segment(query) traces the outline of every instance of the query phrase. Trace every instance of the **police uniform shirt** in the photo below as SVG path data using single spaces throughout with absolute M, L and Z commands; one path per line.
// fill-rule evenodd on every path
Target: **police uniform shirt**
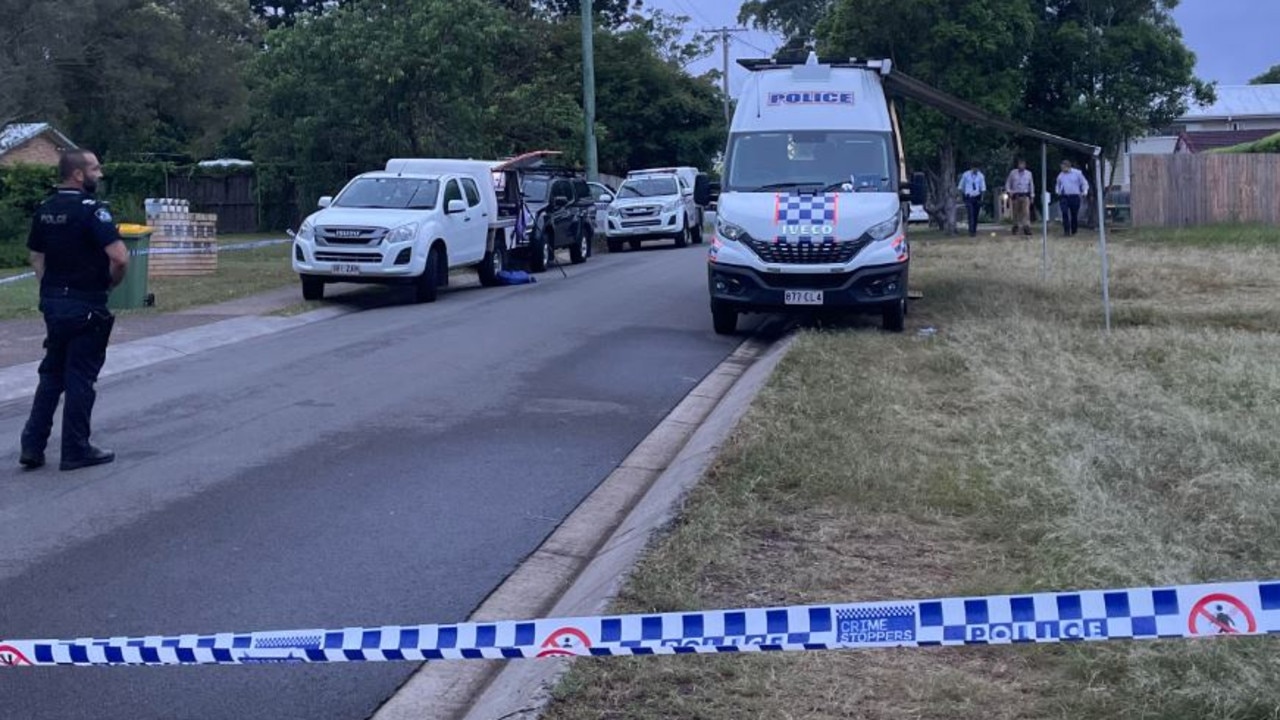
M 1089 190 L 1089 185 L 1084 175 L 1077 169 L 1073 168 L 1063 172 L 1058 176 L 1056 190 L 1059 195 L 1068 196 L 1078 196 L 1087 194 Z
M 91 196 L 79 190 L 60 189 L 37 208 L 27 246 L 30 250 L 44 255 L 45 269 L 41 284 L 43 288 L 67 288 L 84 292 L 109 292 L 111 280 L 109 259 L 104 248 L 122 239 L 108 210 Z

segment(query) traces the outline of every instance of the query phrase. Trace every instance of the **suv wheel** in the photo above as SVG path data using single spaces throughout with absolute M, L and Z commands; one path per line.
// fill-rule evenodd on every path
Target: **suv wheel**
M 591 236 L 584 230 L 579 230 L 580 237 L 576 244 L 570 248 L 570 259 L 573 264 L 580 264 L 586 261 L 590 254 Z

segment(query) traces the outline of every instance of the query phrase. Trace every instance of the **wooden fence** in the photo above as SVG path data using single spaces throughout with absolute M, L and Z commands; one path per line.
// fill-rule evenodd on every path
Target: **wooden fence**
M 1229 223 L 1280 225 L 1280 154 L 1172 154 L 1168 155 L 1136 155 L 1132 157 L 1131 202 L 1134 227 L 1182 227 Z
M 250 174 L 235 174 L 222 177 L 196 177 L 170 176 L 167 182 L 167 197 L 188 199 L 192 209 L 198 212 L 217 215 L 217 233 L 224 234 L 256 232 L 261 226 L 254 176 Z

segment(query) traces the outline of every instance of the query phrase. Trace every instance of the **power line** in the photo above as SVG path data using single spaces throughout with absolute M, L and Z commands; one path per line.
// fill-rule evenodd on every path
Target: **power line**
M 735 37 L 734 40 L 747 46 L 759 52 L 763 53 L 767 55 L 771 55 L 773 51 L 766 50 L 740 37 Z
M 697 8 L 696 4 L 685 3 L 685 0 L 674 0 L 679 7 L 696 15 L 709 24 L 713 22 L 712 20 L 705 15 L 702 11 Z

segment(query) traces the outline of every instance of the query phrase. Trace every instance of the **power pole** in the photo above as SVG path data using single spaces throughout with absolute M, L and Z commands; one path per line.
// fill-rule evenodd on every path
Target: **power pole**
M 584 112 L 585 136 L 585 153 L 587 177 L 589 181 L 595 182 L 599 180 L 596 137 L 594 132 L 595 110 L 593 31 L 593 0 L 581 0 Z
M 722 83 L 724 110 L 726 123 L 732 123 L 729 90 L 729 47 L 730 33 L 745 32 L 746 28 L 732 28 L 727 26 L 718 28 L 704 28 L 702 32 L 718 33 L 721 39 L 723 55 L 723 70 Z

